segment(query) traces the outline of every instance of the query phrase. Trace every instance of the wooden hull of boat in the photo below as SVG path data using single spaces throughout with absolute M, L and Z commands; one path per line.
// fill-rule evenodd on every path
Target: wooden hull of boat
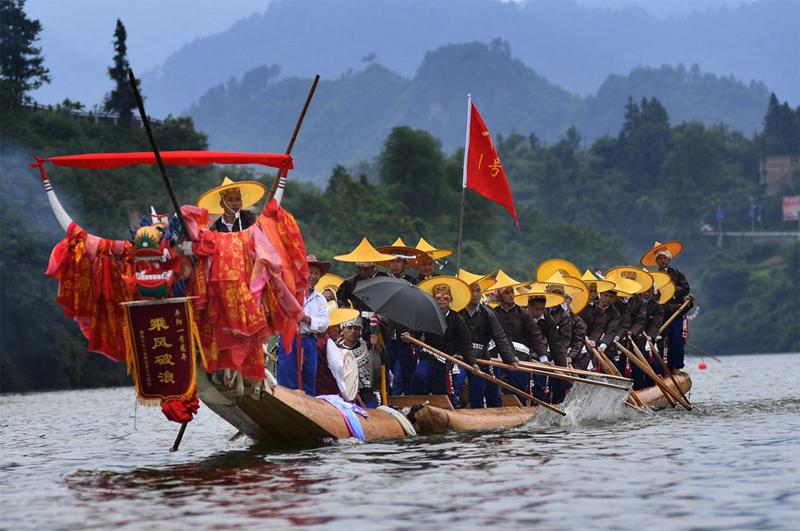
M 236 390 L 228 390 L 211 383 L 205 374 L 198 374 L 198 396 L 210 409 L 242 432 L 256 440 L 271 446 L 284 447 L 312 447 L 328 443 L 334 440 L 351 438 L 351 434 L 342 416 L 334 406 L 322 400 L 279 386 L 274 386 L 271 392 L 264 392 L 257 398 L 252 397 L 252 387 L 246 388 L 243 395 L 237 396 Z M 392 415 L 381 410 L 370 409 L 368 418 L 358 417 L 367 441 L 405 437 L 406 433 L 398 421 Z
M 503 407 L 479 409 L 467 409 L 449 410 L 434 406 L 427 405 L 415 412 L 413 419 L 417 432 L 424 435 L 452 431 L 490 430 L 500 428 L 510 428 L 525 424 L 534 415 L 535 407 Z
M 654 386 L 634 391 L 637 396 L 644 404 L 652 409 L 657 410 L 663 409 L 669 407 L 669 403 L 658 386 Z M 674 376 L 683 393 L 687 396 L 692 386 L 692 382 L 688 374 L 682 372 Z M 676 390 L 676 386 L 670 377 L 667 377 L 663 380 L 670 389 Z

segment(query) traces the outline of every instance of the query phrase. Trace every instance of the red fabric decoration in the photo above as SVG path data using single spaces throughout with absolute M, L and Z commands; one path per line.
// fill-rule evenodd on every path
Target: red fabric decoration
M 288 170 L 293 168 L 293 161 L 291 155 L 281 154 L 226 152 L 200 151 L 162 151 L 160 154 L 164 165 L 181 165 L 192 166 L 212 164 L 256 164 Z M 106 169 L 122 167 L 130 165 L 156 164 L 155 154 L 151 151 L 146 152 L 118 153 L 103 153 L 61 156 L 46 158 L 37 158 L 36 162 L 31 164 L 31 167 L 41 166 L 45 162 L 49 162 L 57 166 L 91 169 Z
M 468 142 L 465 148 L 467 153 L 465 171 L 464 186 L 473 190 L 490 200 L 503 206 L 513 217 L 517 227 L 519 226 L 512 195 L 506 176 L 499 157 L 493 145 L 490 134 L 475 105 L 471 102 Z
M 172 399 L 164 401 L 161 405 L 162 411 L 168 420 L 178 423 L 192 422 L 194 414 L 197 414 L 199 407 L 199 401 L 195 393 L 192 398 L 185 400 Z

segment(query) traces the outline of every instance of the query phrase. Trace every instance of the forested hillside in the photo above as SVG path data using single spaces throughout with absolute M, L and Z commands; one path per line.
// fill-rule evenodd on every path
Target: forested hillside
M 707 125 L 722 123 L 749 136 L 760 130 L 769 94 L 763 83 L 745 84 L 732 78 L 703 73 L 698 67 L 637 68 L 627 76 L 611 75 L 594 96 L 582 98 L 555 85 L 515 58 L 507 42 L 497 39 L 488 44 L 476 43 L 447 45 L 427 53 L 412 79 L 407 79 L 376 63 L 356 72 L 321 83 L 297 145 L 298 176 L 322 185 L 330 167 L 336 164 L 351 164 L 375 156 L 388 132 L 399 124 L 424 129 L 440 139 L 448 152 L 463 144 L 466 112 L 466 94 L 470 91 L 494 134 L 533 133 L 546 144 L 556 142 L 573 125 L 587 143 L 607 134 L 616 135 L 622 125 L 621 109 L 629 99 L 658 98 L 668 112 L 672 126 L 685 121 L 701 121 Z M 311 80 L 280 77 L 279 66 L 262 66 L 205 94 L 189 111 L 199 128 L 209 135 L 211 146 L 221 149 L 281 149 L 286 143 Z

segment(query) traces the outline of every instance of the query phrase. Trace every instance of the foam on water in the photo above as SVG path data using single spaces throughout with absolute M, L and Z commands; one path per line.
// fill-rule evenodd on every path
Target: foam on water
M 629 419 L 631 415 L 640 415 L 639 411 L 628 407 L 624 404 L 628 394 L 626 390 L 594 385 L 586 383 L 574 383 L 560 407 L 567 415 L 562 416 L 545 408 L 538 408 L 535 414 L 527 424 L 526 427 L 534 429 L 544 427 L 560 426 L 564 427 L 591 424 L 599 422 L 610 422 L 624 417 Z

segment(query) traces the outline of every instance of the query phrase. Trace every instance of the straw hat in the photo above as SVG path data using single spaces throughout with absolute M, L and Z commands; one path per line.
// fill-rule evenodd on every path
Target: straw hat
M 659 294 L 659 298 L 658 300 L 659 304 L 666 304 L 674 295 L 676 289 L 675 285 L 670 278 L 669 282 L 658 289 Z
M 220 205 L 220 199 L 226 192 L 236 189 L 240 191 L 242 198 L 242 209 L 246 209 L 260 201 L 266 191 L 265 187 L 262 183 L 255 181 L 240 181 L 236 182 L 225 176 L 221 185 L 211 189 L 201 195 L 197 200 L 197 206 L 206 209 L 210 214 L 217 215 L 223 214 L 224 210 Z
M 416 248 L 408 246 L 403 242 L 401 238 L 397 238 L 395 242 L 389 246 L 382 246 L 375 249 L 381 253 L 391 255 L 393 256 L 392 261 L 396 258 L 403 258 L 407 260 L 407 267 L 416 267 L 430 258 L 422 251 Z M 381 265 L 387 265 L 391 260 L 381 263 Z
M 433 297 L 433 288 L 441 284 L 446 284 L 450 289 L 452 297 L 452 301 L 450 306 L 451 310 L 459 311 L 465 307 L 471 301 L 471 292 L 469 286 L 462 280 L 456 277 L 448 275 L 435 276 L 420 283 L 416 286 Z
M 682 250 L 683 245 L 680 241 L 673 240 L 663 243 L 656 241 L 654 242 L 653 247 L 643 254 L 639 262 L 644 266 L 648 266 L 652 267 L 657 266 L 656 257 L 660 254 L 667 253 L 671 260 L 678 256 Z
M 612 281 L 616 285 L 611 291 L 616 292 L 618 296 L 627 297 L 640 292 L 641 290 L 641 285 L 637 282 L 633 280 L 619 276 L 615 276 Z
M 614 289 L 615 285 L 614 283 L 606 280 L 598 279 L 588 268 L 580 278 L 587 286 L 592 283 L 596 285 L 598 294 L 607 291 Z
M 671 276 L 665 272 L 658 271 L 656 272 L 651 272 L 650 274 L 654 280 L 653 288 L 658 291 L 672 281 Z
M 557 258 L 544 260 L 538 267 L 536 273 L 536 280 L 539 282 L 544 282 L 553 275 L 553 273 L 558 272 L 566 276 L 580 277 L 580 271 L 577 266 L 570 262 L 569 261 Z
M 355 320 L 359 320 L 358 324 L 360 325 L 360 311 L 350 308 L 337 308 L 329 312 L 329 320 L 328 325 L 329 327 L 351 322 Z
M 492 278 L 491 273 L 484 275 L 480 275 L 469 272 L 463 269 L 459 269 L 457 277 L 470 286 L 475 283 L 479 283 L 482 292 L 489 290 L 496 282 L 494 278 Z
M 589 299 L 589 290 L 585 283 L 577 277 L 569 276 L 564 276 L 563 279 L 573 290 L 567 289 L 566 291 L 572 298 L 572 302 L 570 306 L 573 313 L 578 314 L 588 305 Z
M 434 247 L 421 236 L 415 248 L 425 253 L 431 257 L 432 259 L 437 260 L 448 256 L 452 254 L 452 249 L 446 248 L 439 249 Z
M 496 282 L 486 291 L 498 291 L 510 287 L 516 287 L 522 285 L 528 284 L 531 282 L 521 282 L 517 281 L 511 277 L 501 270 L 498 270 L 497 274 L 495 278 Z
M 514 299 L 515 304 L 519 306 L 527 307 L 532 297 L 545 297 L 545 307 L 548 308 L 556 306 L 564 302 L 564 296 L 551 292 L 546 291 L 545 286 L 540 283 L 533 283 L 530 288 L 520 287 L 516 288 L 517 294 Z
M 648 291 L 653 284 L 654 280 L 650 273 L 643 269 L 630 266 L 618 266 L 608 270 L 606 273 L 605 278 L 609 280 L 615 281 L 615 278 L 624 278 L 635 281 L 642 286 L 640 293 L 643 292 Z
M 348 254 L 335 256 L 334 259 L 341 262 L 358 263 L 375 263 L 389 261 L 394 259 L 394 256 L 378 252 L 370 243 L 366 237 L 364 237 L 357 247 Z
M 316 291 L 321 292 L 328 288 L 332 289 L 335 292 L 344 280 L 345 279 L 341 277 L 332 273 L 326 273 L 321 276 L 318 282 L 315 286 Z

